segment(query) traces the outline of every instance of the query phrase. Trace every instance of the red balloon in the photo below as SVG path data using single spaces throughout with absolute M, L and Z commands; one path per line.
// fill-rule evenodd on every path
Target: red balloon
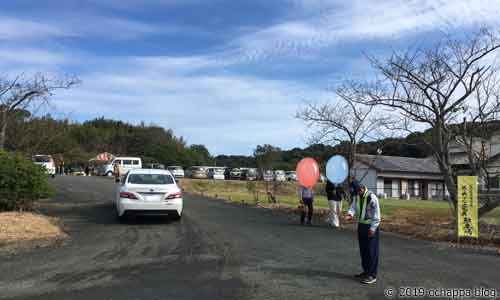
M 312 158 L 306 157 L 301 160 L 297 165 L 296 170 L 296 175 L 298 180 L 302 186 L 309 188 L 313 187 L 318 181 L 320 175 L 320 171 L 318 163 Z

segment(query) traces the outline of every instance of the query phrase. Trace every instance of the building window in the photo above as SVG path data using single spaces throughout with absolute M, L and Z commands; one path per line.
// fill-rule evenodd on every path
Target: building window
M 410 196 L 411 197 L 418 197 L 419 195 L 419 185 L 417 181 L 413 180 L 409 180 L 408 183 L 408 193 Z
M 434 198 L 443 198 L 444 196 L 444 188 L 442 183 L 432 183 L 430 184 L 431 192 L 431 197 Z
M 384 180 L 384 194 L 388 197 L 392 197 L 392 180 L 386 180 L 388 179 Z
M 500 187 L 500 177 L 498 176 L 494 177 L 489 177 L 488 183 L 489 187 L 490 188 L 495 189 L 499 189 Z

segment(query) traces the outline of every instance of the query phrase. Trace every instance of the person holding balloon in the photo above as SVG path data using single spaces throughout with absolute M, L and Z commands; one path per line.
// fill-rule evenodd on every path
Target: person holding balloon
M 345 181 L 347 177 L 349 172 L 349 168 L 347 160 L 343 156 L 339 155 L 333 155 L 328 161 L 326 165 L 326 174 L 328 181 L 325 188 L 330 209 L 330 213 L 328 219 L 329 226 L 340 227 L 340 215 L 342 208 L 342 202 L 345 194 L 341 184 Z
M 357 193 L 357 197 L 353 200 L 345 218 L 348 222 L 356 217 L 358 224 L 358 237 L 361 261 L 363 272 L 355 277 L 360 279 L 363 284 L 372 284 L 376 282 L 377 278 L 379 255 L 379 226 L 381 218 L 379 202 L 377 196 L 371 192 L 362 184 L 355 180 L 351 184 L 353 188 Z
M 341 226 L 340 222 L 340 218 L 342 209 L 342 205 L 344 197 L 344 190 L 341 184 L 334 184 L 328 179 L 327 183 L 325 187 L 325 191 L 327 196 L 329 207 L 329 214 L 327 219 L 328 225 L 337 228 Z
M 313 158 L 307 157 L 301 160 L 297 165 L 296 172 L 298 180 L 300 184 L 299 193 L 299 201 L 304 205 L 301 205 L 301 224 L 304 224 L 306 218 L 306 214 L 305 207 L 307 207 L 307 220 L 306 224 L 311 225 L 311 222 L 313 214 L 313 189 L 312 189 L 317 182 L 320 175 L 319 166 Z
M 301 186 L 299 191 L 302 210 L 301 211 L 301 217 L 300 221 L 303 226 L 306 218 L 306 207 L 307 209 L 307 220 L 305 224 L 309 225 L 313 224 L 311 222 L 313 214 L 313 192 L 312 187 L 309 187 Z

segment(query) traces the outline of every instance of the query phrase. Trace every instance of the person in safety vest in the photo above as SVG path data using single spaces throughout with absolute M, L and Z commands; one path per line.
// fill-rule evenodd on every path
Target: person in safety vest
M 357 197 L 353 199 L 350 207 L 344 219 L 351 220 L 355 217 L 358 223 L 358 237 L 361 260 L 362 268 L 363 272 L 354 276 L 360 279 L 361 283 L 368 284 L 373 284 L 377 281 L 377 276 L 379 257 L 379 227 L 381 218 L 379 201 L 376 195 L 368 190 L 363 184 L 356 181 L 350 184 L 356 192 Z

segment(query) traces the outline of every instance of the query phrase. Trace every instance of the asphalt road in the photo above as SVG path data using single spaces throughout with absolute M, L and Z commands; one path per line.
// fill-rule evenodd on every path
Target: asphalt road
M 500 257 L 440 246 L 429 242 L 409 240 L 388 234 L 381 234 L 381 265 L 378 283 L 374 286 L 360 285 L 351 275 L 360 272 L 356 233 L 350 230 L 335 231 L 324 226 L 301 227 L 296 218 L 281 213 L 247 207 L 199 197 L 185 195 L 183 220 L 179 222 L 172 222 L 161 219 L 139 219 L 122 224 L 116 222 L 111 201 L 114 184 L 111 180 L 89 177 L 59 177 L 54 180 L 58 190 L 57 196 L 42 203 L 43 211 L 50 215 L 60 217 L 72 239 L 60 247 L 40 249 L 11 256 L 0 256 L 0 299 L 200 299 L 384 299 L 384 289 L 388 287 L 413 286 L 455 288 L 489 287 L 500 288 Z

